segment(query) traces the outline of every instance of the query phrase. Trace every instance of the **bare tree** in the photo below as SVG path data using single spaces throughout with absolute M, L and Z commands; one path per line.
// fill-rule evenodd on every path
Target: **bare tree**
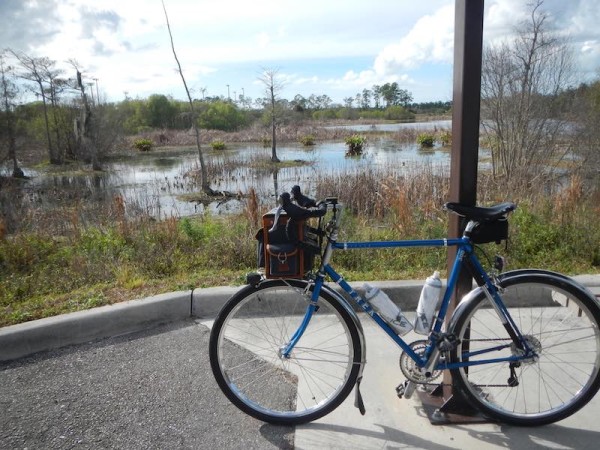
M 88 96 L 85 89 L 85 85 L 80 67 L 77 61 L 72 59 L 68 61 L 76 71 L 76 79 L 73 87 L 80 92 L 81 100 L 81 105 L 79 117 L 74 118 L 74 127 L 76 152 L 78 156 L 83 157 L 84 161 L 91 162 L 93 170 L 101 170 L 97 144 L 93 138 L 94 117 Z
M 10 51 L 16 57 L 24 71 L 20 75 L 20 77 L 35 84 L 37 88 L 36 94 L 42 98 L 48 153 L 51 164 L 61 164 L 59 153 L 52 142 L 50 134 L 50 126 L 48 114 L 48 108 L 46 84 L 45 74 L 54 63 L 49 58 L 41 57 L 43 58 L 32 57 L 22 53 Z
M 277 156 L 276 147 L 276 129 L 279 116 L 277 105 L 277 97 L 283 86 L 282 82 L 277 78 L 278 70 L 271 68 L 264 68 L 262 74 L 258 79 L 264 84 L 269 104 L 268 110 L 271 126 L 272 135 L 271 140 L 271 147 L 272 151 L 271 160 L 273 162 L 281 162 Z
M 2 108 L 1 110 L 4 114 L 4 118 L 8 149 L 8 158 L 13 162 L 13 171 L 12 176 L 16 178 L 24 178 L 24 174 L 18 163 L 16 155 L 16 135 L 14 115 L 13 110 L 14 106 L 13 102 L 18 94 L 18 89 L 13 80 L 15 76 L 13 67 L 7 64 L 5 60 L 6 51 L 0 52 L 0 95 L 2 102 Z
M 60 105 L 61 97 L 66 90 L 71 89 L 68 80 L 61 76 L 63 71 L 55 68 L 55 61 L 49 60 L 48 64 L 43 65 L 41 73 L 47 84 L 46 96 L 50 104 L 50 110 L 52 117 L 50 128 L 54 135 L 55 152 L 60 163 L 64 162 L 65 156 L 74 156 L 71 146 L 69 144 L 69 140 L 70 120 L 65 117 L 64 112 Z
M 165 15 L 167 27 L 169 33 L 172 51 L 178 67 L 178 71 L 181 77 L 188 99 L 190 110 L 190 115 L 192 126 L 194 132 L 201 170 L 202 186 L 202 190 L 206 193 L 213 195 L 215 193 L 209 185 L 207 169 L 204 160 L 201 146 L 199 129 L 197 123 L 197 117 L 192 98 L 185 79 L 180 62 L 177 56 L 175 48 L 167 12 L 164 0 L 162 2 Z
M 489 47 L 484 50 L 482 77 L 482 125 L 491 142 L 493 174 L 497 177 L 503 177 L 507 182 L 526 181 L 532 183 L 536 176 L 548 175 L 551 170 L 550 161 L 559 161 L 568 150 L 557 145 L 559 137 L 566 127 L 566 118 L 561 110 L 559 93 L 570 85 L 572 73 L 572 56 L 567 43 L 548 31 L 547 16 L 541 9 L 543 1 L 537 0 L 531 7 L 529 21 L 521 25 L 514 40 Z

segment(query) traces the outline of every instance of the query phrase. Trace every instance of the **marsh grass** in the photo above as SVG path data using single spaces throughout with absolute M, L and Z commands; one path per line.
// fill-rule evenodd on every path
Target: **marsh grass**
M 153 201 L 131 200 L 116 196 L 104 202 L 81 202 L 75 207 L 58 207 L 46 211 L 22 210 L 20 233 L 2 233 L 0 241 L 0 326 L 175 290 L 242 283 L 244 274 L 256 267 L 256 242 L 254 238 L 262 216 L 270 208 L 252 188 L 242 200 L 241 213 L 220 217 L 209 215 L 182 218 L 172 217 L 159 221 L 153 219 Z M 600 228 L 597 221 L 600 211 L 600 196 L 597 190 L 586 188 L 582 180 L 575 176 L 559 189 L 538 188 L 525 191 L 513 191 L 488 175 L 482 174 L 478 181 L 480 203 L 486 204 L 509 199 L 518 202 L 520 208 L 512 215 L 508 246 L 486 245 L 486 251 L 492 256 L 496 251 L 508 257 L 509 268 L 536 267 L 568 273 L 592 273 L 600 271 Z M 348 207 L 340 240 L 381 240 L 439 238 L 446 235 L 449 214 L 441 209 L 448 196 L 449 180 L 437 166 L 430 164 L 410 169 L 368 169 L 359 173 L 351 171 L 333 174 L 320 174 L 312 181 L 318 198 L 336 196 Z M 381 250 L 336 252 L 334 262 L 347 280 L 377 280 L 423 278 L 446 267 L 446 253 L 443 249 Z

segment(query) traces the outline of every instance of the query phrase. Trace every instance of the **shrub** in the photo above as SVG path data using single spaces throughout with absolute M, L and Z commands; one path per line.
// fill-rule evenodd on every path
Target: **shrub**
M 215 140 L 210 143 L 210 144 L 213 150 L 224 150 L 226 147 L 225 143 L 223 141 L 219 140 Z
M 433 134 L 427 133 L 422 133 L 417 136 L 417 143 L 422 147 L 433 147 L 435 139 Z
M 366 142 L 366 138 L 361 135 L 355 134 L 346 138 L 345 142 L 348 148 L 346 155 L 350 156 L 359 155 L 362 153 L 363 147 Z
M 143 139 L 138 139 L 134 141 L 134 148 L 139 151 L 150 151 L 153 145 L 153 141 L 150 139 L 141 138 Z
M 305 135 L 300 138 L 300 143 L 305 146 L 314 146 L 315 144 L 315 136 L 313 135 Z

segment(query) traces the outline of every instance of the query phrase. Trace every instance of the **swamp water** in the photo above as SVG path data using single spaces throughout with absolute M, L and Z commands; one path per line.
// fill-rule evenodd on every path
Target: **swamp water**
M 240 200 L 218 201 L 205 205 L 192 200 L 195 193 L 200 192 L 198 155 L 195 147 L 165 148 L 145 153 L 137 153 L 133 156 L 104 163 L 104 172 L 60 173 L 25 171 L 31 178 L 23 187 L 25 201 L 37 208 L 50 208 L 92 202 L 112 202 L 116 196 L 121 196 L 130 212 L 135 210 L 159 219 L 175 216 L 179 217 L 202 213 L 207 209 L 214 213 L 223 214 L 239 211 L 243 205 Z M 417 144 L 400 143 L 388 137 L 368 137 L 367 144 L 360 157 L 345 157 L 346 145 L 342 142 L 324 142 L 308 148 L 298 144 L 278 145 L 277 154 L 282 161 L 298 161 L 294 166 L 273 170 L 256 168 L 256 162 L 270 159 L 270 148 L 248 144 L 229 144 L 224 151 L 214 151 L 207 146 L 203 148 L 205 162 L 209 168 L 212 189 L 243 194 L 253 187 L 262 202 L 275 206 L 277 194 L 290 190 L 293 185 L 300 184 L 308 195 L 313 195 L 317 178 L 371 170 L 377 173 L 398 175 L 414 173 L 427 164 L 438 172 L 449 171 L 450 153 L 448 148 L 421 149 Z M 359 132 L 368 130 L 393 131 L 405 127 L 423 127 L 423 124 L 359 125 L 344 128 Z M 434 124 L 438 127 L 450 128 L 449 120 Z M 434 126 L 428 122 L 429 130 Z

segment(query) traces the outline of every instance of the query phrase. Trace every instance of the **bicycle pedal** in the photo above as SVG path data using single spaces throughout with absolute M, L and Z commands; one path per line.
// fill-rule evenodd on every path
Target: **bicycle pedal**
M 397 386 L 396 389 L 397 396 L 400 398 L 410 399 L 415 390 L 418 384 L 414 382 L 409 380 L 406 380 L 406 381 Z
M 396 391 L 398 398 L 403 398 L 404 393 L 405 389 L 404 387 L 404 383 L 402 383 L 396 387 Z
M 396 385 L 396 395 L 399 397 L 397 398 L 402 398 L 404 395 L 404 383 L 400 383 L 397 387 Z

